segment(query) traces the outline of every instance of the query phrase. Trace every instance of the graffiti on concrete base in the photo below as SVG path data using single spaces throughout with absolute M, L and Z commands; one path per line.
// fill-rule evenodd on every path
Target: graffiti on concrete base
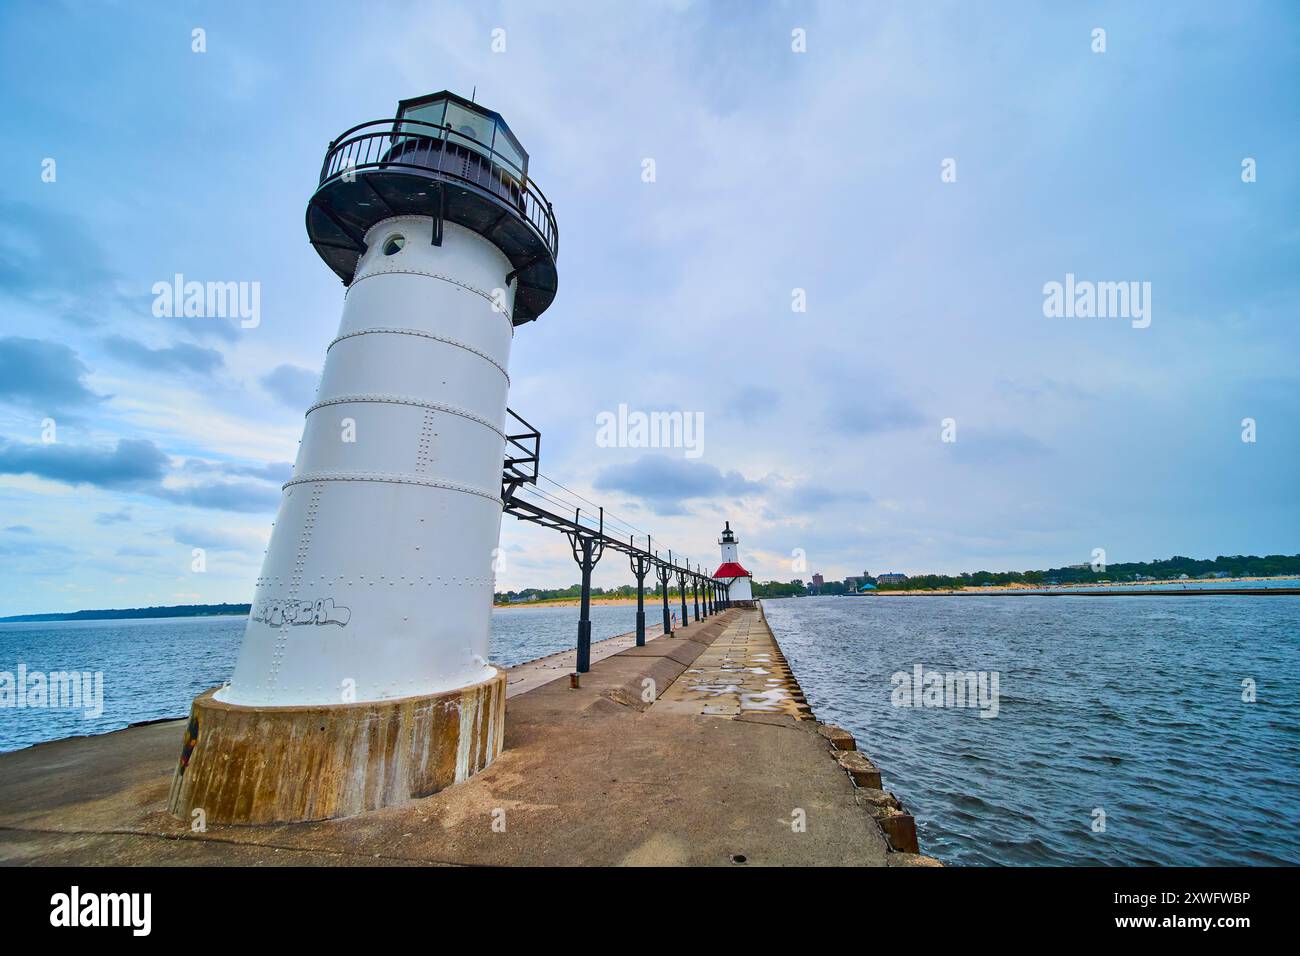
M 346 606 L 336 606 L 332 598 L 324 598 L 313 601 L 303 601 L 274 599 L 258 601 L 252 610 L 251 619 L 273 628 L 309 625 L 330 625 L 347 626 L 352 611 Z
M 192 713 L 191 717 L 184 735 L 182 753 L 178 773 L 183 775 L 188 766 L 191 755 L 198 741 L 199 724 L 197 713 Z

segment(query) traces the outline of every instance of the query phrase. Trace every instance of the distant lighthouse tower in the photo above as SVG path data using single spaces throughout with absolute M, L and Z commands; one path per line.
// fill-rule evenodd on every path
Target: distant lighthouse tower
M 733 604 L 738 601 L 753 602 L 751 582 L 751 575 L 738 561 L 737 546 L 738 542 L 727 521 L 719 541 L 722 563 L 714 574 L 714 579 L 730 586 L 728 594 L 730 600 Z
M 447 91 L 401 102 L 395 117 L 353 127 L 331 143 L 306 214 L 307 235 L 318 253 L 348 288 L 337 336 L 328 344 L 320 387 L 307 415 L 293 475 L 284 490 L 232 682 L 196 699 L 171 794 L 171 811 L 184 818 L 200 807 L 210 822 L 258 823 L 342 816 L 432 793 L 485 767 L 503 747 L 505 674 L 488 663 L 494 563 L 500 528 L 509 356 L 516 327 L 538 317 L 556 296 L 558 235 L 550 204 L 528 177 L 528 156 L 501 116 Z

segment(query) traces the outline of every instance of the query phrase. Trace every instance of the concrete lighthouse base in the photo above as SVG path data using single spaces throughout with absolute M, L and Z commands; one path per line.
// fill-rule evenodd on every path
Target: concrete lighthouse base
M 220 702 L 211 690 L 195 699 L 169 796 L 169 812 L 187 821 L 200 809 L 206 823 L 255 824 L 310 821 L 348 816 L 426 796 L 469 777 L 492 762 L 503 749 L 506 673 L 493 667 L 493 676 L 479 683 L 443 693 L 363 703 L 270 707 L 251 707 Z

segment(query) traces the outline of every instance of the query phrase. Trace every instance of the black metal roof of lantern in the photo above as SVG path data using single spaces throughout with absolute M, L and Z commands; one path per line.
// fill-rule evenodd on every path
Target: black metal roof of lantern
M 558 231 L 550 202 L 528 177 L 528 155 L 500 115 L 448 91 L 400 101 L 396 117 L 364 123 L 346 131 L 329 144 L 317 188 L 307 207 L 306 225 L 310 241 L 323 260 L 347 284 L 352 281 L 368 229 L 378 222 L 397 215 L 418 215 L 434 217 L 433 243 L 441 244 L 443 221 L 450 221 L 483 235 L 504 253 L 514 267 L 506 282 L 517 281 L 513 322 L 517 325 L 537 318 L 553 301 L 557 288 Z
M 729 528 L 729 521 L 726 521 L 722 535 L 719 543 L 734 543 L 735 539 L 733 531 Z

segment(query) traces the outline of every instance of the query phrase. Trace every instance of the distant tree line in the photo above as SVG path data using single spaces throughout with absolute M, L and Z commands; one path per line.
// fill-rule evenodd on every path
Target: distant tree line
M 807 588 L 802 580 L 796 579 L 788 583 L 775 581 L 770 581 L 763 583 L 756 581 L 751 581 L 752 591 L 755 598 L 773 598 L 805 595 Z M 844 588 L 841 582 L 841 593 Z
M 1180 556 L 1143 562 L 1110 564 L 1095 571 L 1091 566 L 1051 568 L 1047 570 L 963 572 L 957 575 L 932 574 L 913 576 L 902 582 L 881 584 L 870 578 L 880 591 L 942 590 L 1014 584 L 1041 586 L 1045 584 L 1086 584 L 1104 582 L 1132 581 L 1138 578 L 1175 579 L 1185 573 L 1190 578 L 1213 574 L 1236 577 L 1300 576 L 1300 554 L 1295 555 L 1243 556 L 1220 556 L 1214 559 L 1196 559 Z M 580 597 L 580 584 L 574 584 L 562 589 L 531 588 L 520 591 L 499 592 L 494 596 L 498 604 L 528 601 L 531 594 L 539 601 Z M 806 595 L 808 587 L 802 579 L 795 579 L 789 582 L 752 580 L 754 598 L 774 598 Z M 635 598 L 637 588 L 629 584 L 614 588 L 592 587 L 592 597 Z M 818 593 L 826 595 L 846 594 L 850 589 L 840 580 L 824 582 Z M 660 594 L 653 578 L 647 578 L 647 593 Z M 678 589 L 673 585 L 669 596 L 678 596 Z M 688 588 L 688 600 L 694 593 Z
M 517 591 L 496 592 L 494 601 L 499 604 L 527 602 L 533 594 L 537 601 L 555 600 L 580 597 L 581 591 L 580 583 L 561 589 L 530 588 Z M 790 582 L 769 581 L 765 583 L 752 582 L 752 591 L 756 598 L 797 596 L 805 594 L 807 589 L 803 581 L 797 579 Z M 592 587 L 591 592 L 593 597 L 625 598 L 636 598 L 636 585 L 629 584 L 613 588 Z M 659 596 L 660 592 L 653 578 L 647 578 L 646 593 Z M 670 596 L 679 596 L 679 589 L 675 585 L 669 590 Z M 694 591 L 688 584 L 687 593 L 688 600 L 693 600 Z
M 581 598 L 581 586 L 579 582 L 564 588 L 528 588 L 517 591 L 494 592 L 494 601 L 498 604 L 570 599 Z M 636 585 L 628 584 L 612 588 L 591 587 L 591 597 L 636 599 Z M 657 581 L 651 574 L 646 581 L 646 594 L 660 595 Z M 679 588 L 674 585 L 669 590 L 670 596 L 680 596 Z M 687 594 L 689 598 L 693 598 L 693 591 L 688 585 Z
M 954 576 L 933 574 L 913 576 L 902 582 L 877 584 L 877 591 L 899 591 L 952 589 L 1020 583 L 1039 585 L 1044 584 L 1049 574 L 1041 571 L 1007 572 L 994 572 L 981 571 L 972 573 L 967 572 Z M 1107 579 L 1099 574 L 1098 579 Z M 1057 583 L 1067 583 L 1062 580 Z
M 76 612 L 23 615 L 0 618 L 3 622 L 37 622 L 91 620 L 135 619 L 207 616 L 224 615 L 247 615 L 251 609 L 251 604 L 224 604 L 190 605 L 121 609 L 80 610 Z
M 1229 577 L 1266 577 L 1300 575 L 1300 554 L 1294 555 L 1242 556 L 1219 556 L 1214 559 L 1196 559 L 1180 556 L 1143 562 L 1129 562 L 1110 564 L 1095 570 L 1089 565 L 1017 572 L 968 572 L 957 575 L 918 575 L 899 583 L 878 584 L 878 590 L 933 590 L 1021 583 L 1032 585 L 1055 584 L 1088 584 L 1104 582 L 1132 581 L 1139 578 L 1176 579 L 1185 574 L 1190 578 L 1217 574 Z M 844 587 L 840 581 L 837 592 L 830 589 L 832 582 L 827 582 L 822 593 L 843 593 Z

